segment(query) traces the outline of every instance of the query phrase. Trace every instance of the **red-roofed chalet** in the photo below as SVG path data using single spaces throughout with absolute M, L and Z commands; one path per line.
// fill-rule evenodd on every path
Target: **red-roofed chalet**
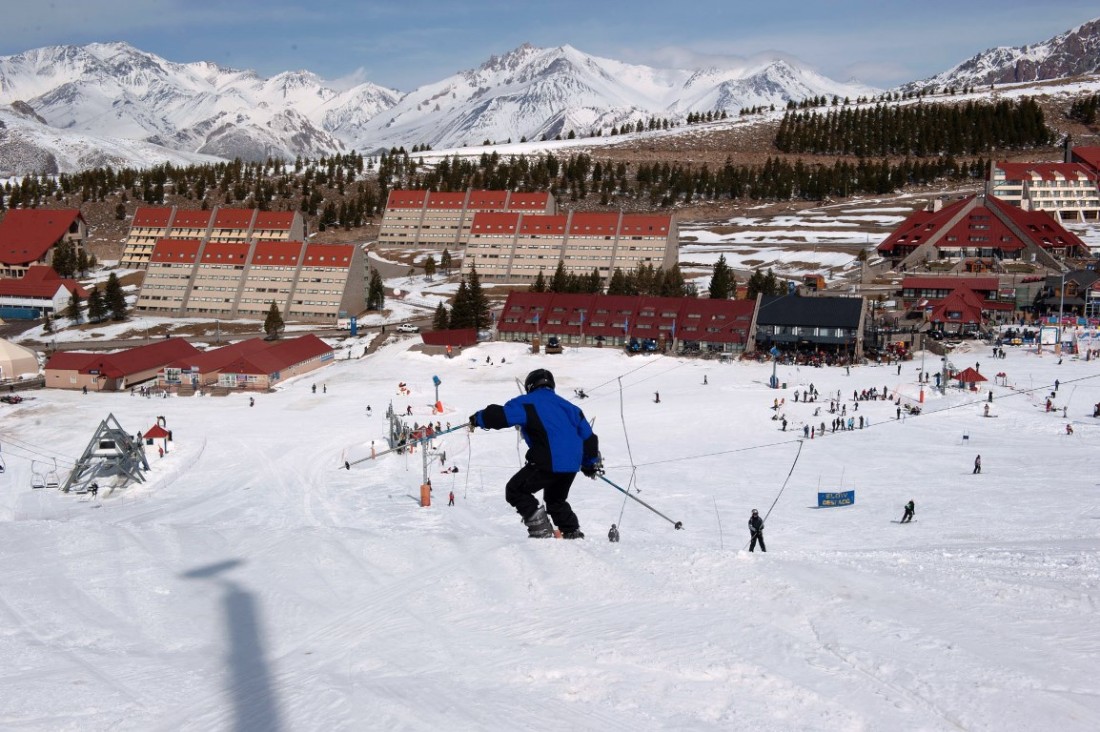
M 34 265 L 27 269 L 26 273 L 21 279 L 0 279 L 0 317 L 7 319 L 35 319 L 47 313 L 54 315 L 66 309 L 73 293 L 77 293 L 83 301 L 88 299 L 89 292 L 74 279 L 62 278 L 51 267 L 43 265 Z
M 37 264 L 52 264 L 52 252 L 56 246 L 65 241 L 71 242 L 78 253 L 84 247 L 87 231 L 87 225 L 78 209 L 10 209 L 0 220 L 0 275 L 7 277 L 21 277 L 30 266 Z
M 90 391 L 121 391 L 154 378 L 164 366 L 184 357 L 199 353 L 197 349 L 182 338 L 171 338 L 148 345 L 108 354 L 96 353 L 64 352 L 55 353 L 45 364 L 46 387 L 80 390 L 86 387 Z

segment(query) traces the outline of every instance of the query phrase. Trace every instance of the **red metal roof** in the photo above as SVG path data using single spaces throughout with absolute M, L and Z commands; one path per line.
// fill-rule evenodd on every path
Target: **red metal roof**
M 973 383 L 986 381 L 988 380 L 972 367 L 968 367 L 961 371 L 953 373 L 950 378 L 958 380 L 965 383 Z
M 622 219 L 620 230 L 620 236 L 634 235 L 667 237 L 670 229 L 672 220 L 672 216 L 661 215 L 625 214 Z
M 80 371 L 93 360 L 101 357 L 101 354 L 96 353 L 69 351 L 57 351 L 47 360 L 44 369 L 51 370 Z
M 135 212 L 132 222 L 132 226 L 152 228 L 166 228 L 172 216 L 173 209 L 170 207 L 140 207 Z
M 466 196 L 464 192 L 432 192 L 428 194 L 427 203 L 427 209 L 453 209 L 458 210 L 464 208 Z
M 1081 147 L 1072 147 L 1071 156 L 1075 161 L 1080 161 L 1094 170 L 1100 171 L 1100 146 L 1083 146 Z
M 201 245 L 201 241 L 196 239 L 180 239 L 162 238 L 157 241 L 150 258 L 150 262 L 194 263 Z
M 147 439 L 161 439 L 169 437 L 169 432 L 158 424 L 152 427 L 143 434 L 143 437 Z
M 471 226 L 471 233 L 478 235 L 514 234 L 520 219 L 520 214 L 511 212 L 479 212 L 474 214 Z
M 520 210 L 543 211 L 547 209 L 549 198 L 549 194 L 545 192 L 512 192 L 508 197 L 507 205 L 509 210 Z
M 521 220 L 520 232 L 525 236 L 542 235 L 560 237 L 564 234 L 567 222 L 567 217 L 563 215 L 551 215 L 525 214 Z
M 200 261 L 205 264 L 237 264 L 244 265 L 247 259 L 250 245 L 246 243 L 234 242 L 213 242 L 206 245 Z
M 422 190 L 392 190 L 388 197 L 386 209 L 417 209 L 422 208 L 429 192 Z
M 251 353 L 225 365 L 220 371 L 224 373 L 264 375 L 272 375 L 300 363 L 332 353 L 333 349 L 311 333 L 294 339 L 274 343 L 267 349 Z
M 96 373 L 109 378 L 120 378 L 164 366 L 189 355 L 199 353 L 195 347 L 182 338 L 170 338 L 147 345 L 119 352 L 107 354 L 79 354 L 74 352 L 55 354 L 46 364 L 46 369 L 75 369 L 84 374 Z M 83 363 L 77 367 L 72 364 L 81 363 L 80 357 L 84 357 Z M 68 358 L 55 361 L 62 354 Z
M 997 162 L 996 167 L 1004 172 L 1006 180 L 1020 181 L 1038 178 L 1044 181 L 1071 180 L 1081 179 L 1095 183 L 1098 177 L 1095 171 L 1080 163 L 1019 163 Z
M 569 226 L 569 236 L 616 236 L 621 215 L 614 213 L 600 213 L 587 212 L 573 214 Z
M 167 366 L 202 374 L 216 373 L 221 370 L 224 366 L 252 353 L 267 349 L 270 343 L 261 338 L 254 338 L 187 356 L 173 362 Z
M 276 212 L 272 211 L 259 211 L 256 216 L 254 227 L 257 230 L 280 230 L 289 231 L 294 224 L 296 213 L 291 211 Z
M 25 265 L 41 260 L 48 250 L 62 239 L 76 221 L 84 219 L 78 209 L 9 209 L 0 222 L 0 263 L 11 265 Z
M 620 296 L 519 292 L 510 293 L 498 322 L 499 331 L 532 334 L 576 335 L 582 332 L 582 310 L 584 336 L 615 336 L 645 338 L 672 337 L 674 327 L 677 339 L 705 341 L 713 343 L 746 343 L 755 311 L 755 300 L 730 300 L 691 298 L 668 298 L 641 296 Z
M 350 267 L 355 245 L 331 244 L 316 244 L 307 244 L 302 266 L 337 268 L 345 268 Z
M 889 253 L 900 247 L 917 247 L 936 236 L 936 248 L 986 248 L 1015 252 L 1026 245 L 1004 221 L 1010 221 L 1027 235 L 1029 243 L 1047 249 L 1054 247 L 1084 248 L 1083 242 L 1074 234 L 1068 231 L 1046 211 L 1026 211 L 1006 203 L 993 196 L 971 196 L 935 212 L 921 211 L 911 215 L 876 248 L 881 252 Z M 948 226 L 965 207 L 969 209 L 954 225 Z
M 172 223 L 173 228 L 200 228 L 205 229 L 209 226 L 212 216 L 212 212 L 208 210 L 177 210 Z
M 504 210 L 507 208 L 508 192 L 501 190 L 474 190 L 470 192 L 468 207 L 472 209 Z
M 215 229 L 249 229 L 256 211 L 254 209 L 219 208 L 216 213 L 213 224 Z
M 965 286 L 977 292 L 982 291 L 996 291 L 999 287 L 999 281 L 997 277 L 972 277 L 974 278 L 923 276 L 904 276 L 901 285 L 903 289 L 945 289 L 950 290 L 960 286 Z
M 0 280 L 0 296 L 37 298 L 38 299 L 52 299 L 62 287 L 71 295 L 74 291 L 86 300 L 90 293 L 74 279 L 60 277 L 52 267 L 45 265 L 35 265 L 28 268 L 23 278 L 15 279 L 4 278 Z
M 303 250 L 303 243 L 299 241 L 291 241 L 287 242 L 258 242 L 253 255 L 252 266 L 296 266 Z

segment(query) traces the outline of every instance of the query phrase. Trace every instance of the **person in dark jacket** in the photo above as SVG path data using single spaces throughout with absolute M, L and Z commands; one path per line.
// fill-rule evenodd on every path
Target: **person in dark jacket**
M 974 465 L 973 474 L 980 474 L 981 470 L 981 458 L 980 454 L 975 457 Z
M 915 509 L 915 505 L 913 500 L 911 500 L 904 506 L 904 514 L 902 519 L 899 523 L 907 523 L 912 521 L 914 515 Z
M 616 524 L 612 524 L 610 529 L 608 533 L 608 538 L 610 542 L 615 543 L 619 542 L 619 532 L 616 526 Z
M 762 552 L 766 552 L 766 548 L 763 535 L 764 523 L 762 518 L 760 517 L 757 509 L 753 509 L 748 524 L 750 531 L 751 538 L 749 551 L 753 552 L 758 541 L 759 542 Z
M 469 421 L 470 428 L 499 429 L 518 426 L 527 445 L 526 464 L 506 483 L 505 498 L 521 515 L 531 538 L 553 537 L 553 530 L 547 513 L 566 539 L 581 539 L 585 537 L 579 527 L 579 521 L 568 502 L 569 491 L 578 471 L 593 479 L 603 471 L 596 436 L 580 408 L 555 393 L 554 376 L 547 369 L 536 369 L 527 376 L 524 386 L 526 393 L 501 405 L 492 404 L 470 416 Z M 542 490 L 546 507 L 541 506 L 534 494 Z

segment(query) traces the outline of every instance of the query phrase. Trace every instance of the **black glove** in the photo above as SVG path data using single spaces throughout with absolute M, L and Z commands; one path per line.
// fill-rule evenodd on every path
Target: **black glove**
M 478 427 L 477 416 L 477 412 L 469 416 L 468 422 L 470 431 L 474 430 Z
M 581 471 L 587 477 L 591 479 L 595 479 L 597 475 L 602 475 L 604 471 L 602 460 L 598 460 L 595 462 L 588 465 L 582 466 Z

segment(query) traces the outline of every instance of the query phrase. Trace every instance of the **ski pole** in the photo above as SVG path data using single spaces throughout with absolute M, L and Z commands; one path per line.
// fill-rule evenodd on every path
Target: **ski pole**
M 345 461 L 343 468 L 350 470 L 350 467 L 366 461 L 375 459 L 380 456 L 406 448 L 410 446 L 426 442 L 443 435 L 463 429 L 468 429 L 468 424 L 464 423 L 445 430 L 435 432 L 430 436 L 426 436 L 422 438 L 407 441 L 393 448 L 378 452 L 371 456 L 363 458 L 350 462 Z
M 662 513 L 658 511 L 644 501 L 638 498 L 603 475 L 598 473 L 598 477 L 605 482 L 621 492 L 628 497 L 639 503 L 654 513 L 673 524 L 674 528 L 678 530 L 683 528 L 682 522 L 678 521 L 674 521 Z

